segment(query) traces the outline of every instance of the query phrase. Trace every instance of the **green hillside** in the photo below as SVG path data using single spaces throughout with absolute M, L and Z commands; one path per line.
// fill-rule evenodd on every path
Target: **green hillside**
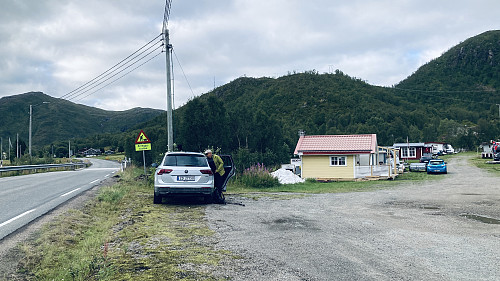
M 394 87 L 379 87 L 367 84 L 363 80 L 350 77 L 338 70 L 330 74 L 321 74 L 314 71 L 289 75 L 275 79 L 271 78 L 252 78 L 242 77 L 192 100 L 174 112 L 174 139 L 176 144 L 181 144 L 184 150 L 201 150 L 209 146 L 220 147 L 227 152 L 248 153 L 246 157 L 258 159 L 272 164 L 273 160 L 285 161 L 291 156 L 297 140 L 299 130 L 304 130 L 308 134 L 343 134 L 376 133 L 380 145 L 387 145 L 408 140 L 412 142 L 438 141 L 452 143 L 455 147 L 472 149 L 481 142 L 500 137 L 498 106 L 500 99 L 499 89 L 500 83 L 500 31 L 489 31 L 469 39 L 447 51 L 441 56 L 419 68 L 415 73 Z M 162 147 L 156 154 L 166 149 L 164 132 L 165 116 L 160 116 L 140 127 L 154 133 Z
M 498 111 L 500 78 L 500 31 L 489 31 L 466 40 L 420 68 L 408 78 L 393 87 L 381 87 L 370 85 L 360 79 L 351 77 L 339 70 L 333 73 L 321 74 L 315 71 L 291 74 L 278 78 L 256 78 L 242 77 L 190 101 L 174 112 L 174 142 L 184 150 L 199 151 L 211 147 L 234 155 L 240 169 L 254 163 L 275 164 L 285 162 L 291 157 L 298 138 L 298 131 L 303 130 L 308 134 L 358 134 L 377 133 L 379 145 L 390 145 L 408 140 L 412 142 L 440 141 L 450 143 L 458 148 L 473 149 L 482 142 L 500 138 L 500 120 Z M 40 142 L 53 138 L 62 139 L 72 136 L 83 136 L 75 142 L 77 147 L 107 147 L 124 148 L 128 156 L 141 161 L 142 154 L 134 152 L 134 141 L 140 129 L 144 130 L 152 142 L 153 150 L 147 153 L 148 162 L 159 160 L 166 147 L 165 115 L 140 115 L 150 120 L 144 123 L 132 122 L 141 120 L 136 117 L 126 120 L 127 112 L 111 113 L 78 105 L 78 109 L 69 109 L 63 100 L 60 104 L 39 105 L 34 114 L 39 123 L 34 125 L 36 136 Z M 22 118 L 17 124 L 2 132 L 13 135 L 18 127 L 27 128 L 27 103 L 20 106 L 11 106 L 6 112 L 17 112 L 12 121 Z M 61 119 L 72 117 L 71 121 L 48 118 L 55 112 L 61 113 Z M 48 127 L 54 128 L 52 133 L 39 129 Z M 41 103 L 46 96 L 38 96 L 37 103 Z M 3 98 L 0 106 L 6 106 Z M 123 133 L 109 134 L 114 131 Z
M 106 133 L 116 133 L 126 131 L 138 124 L 160 115 L 163 111 L 151 109 L 137 108 L 124 111 L 108 111 L 79 104 L 51 97 L 40 92 L 32 92 L 23 94 L 4 97 L 0 99 L 0 112 L 1 116 L 0 129 L 0 135 L 4 140 L 4 146 L 8 137 L 14 142 L 17 134 L 27 145 L 29 126 L 29 104 L 33 105 L 32 122 L 32 141 L 34 149 L 60 141 L 66 141 Z

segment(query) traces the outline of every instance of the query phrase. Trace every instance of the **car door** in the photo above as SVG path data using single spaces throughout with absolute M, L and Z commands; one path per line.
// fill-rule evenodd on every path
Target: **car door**
M 222 158 L 224 165 L 225 173 L 223 177 L 224 177 L 224 181 L 222 186 L 222 190 L 225 191 L 226 191 L 226 185 L 230 178 L 234 176 L 236 171 L 235 170 L 234 162 L 231 155 L 218 155 Z

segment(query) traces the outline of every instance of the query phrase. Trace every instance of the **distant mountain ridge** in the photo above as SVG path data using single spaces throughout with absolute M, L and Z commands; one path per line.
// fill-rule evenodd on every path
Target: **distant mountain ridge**
M 135 108 L 124 111 L 109 111 L 74 103 L 61 99 L 52 97 L 41 92 L 30 92 L 22 94 L 4 97 L 0 98 L 0 136 L 5 140 L 10 137 L 13 142 L 18 133 L 21 139 L 28 143 L 29 113 L 29 104 L 33 105 L 32 122 L 32 132 L 33 146 L 40 147 L 58 141 L 66 141 L 72 139 L 88 137 L 96 134 L 124 132 L 131 128 L 162 114 L 161 110 L 145 108 Z

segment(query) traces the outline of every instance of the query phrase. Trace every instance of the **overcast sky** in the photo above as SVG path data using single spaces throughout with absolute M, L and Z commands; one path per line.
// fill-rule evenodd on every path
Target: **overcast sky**
M 191 98 L 202 94 L 242 76 L 253 77 L 279 77 L 291 72 L 301 72 L 313 69 L 323 73 L 339 69 L 350 76 L 362 79 L 373 85 L 392 86 L 410 75 L 422 65 L 468 38 L 489 30 L 500 29 L 500 0 L 380 0 L 376 1 L 362 0 L 341 1 L 337 0 L 173 0 L 169 21 L 170 39 L 174 49 L 174 78 L 175 106 L 179 107 Z M 61 97 L 97 76 L 135 51 L 161 33 L 165 0 L 0 0 L 0 97 L 35 91 L 41 91 L 54 97 Z M 113 84 L 83 99 L 91 91 L 71 101 L 110 110 L 124 110 L 136 107 L 147 107 L 165 109 L 166 97 L 165 55 L 162 54 Z

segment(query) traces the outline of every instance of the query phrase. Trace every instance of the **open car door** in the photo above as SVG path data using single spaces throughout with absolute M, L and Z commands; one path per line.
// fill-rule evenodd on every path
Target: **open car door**
M 224 165 L 225 173 L 223 177 L 224 182 L 223 180 L 222 190 L 225 192 L 227 183 L 228 182 L 230 178 L 234 176 L 236 171 L 235 170 L 234 162 L 231 155 L 218 155 L 222 158 Z

